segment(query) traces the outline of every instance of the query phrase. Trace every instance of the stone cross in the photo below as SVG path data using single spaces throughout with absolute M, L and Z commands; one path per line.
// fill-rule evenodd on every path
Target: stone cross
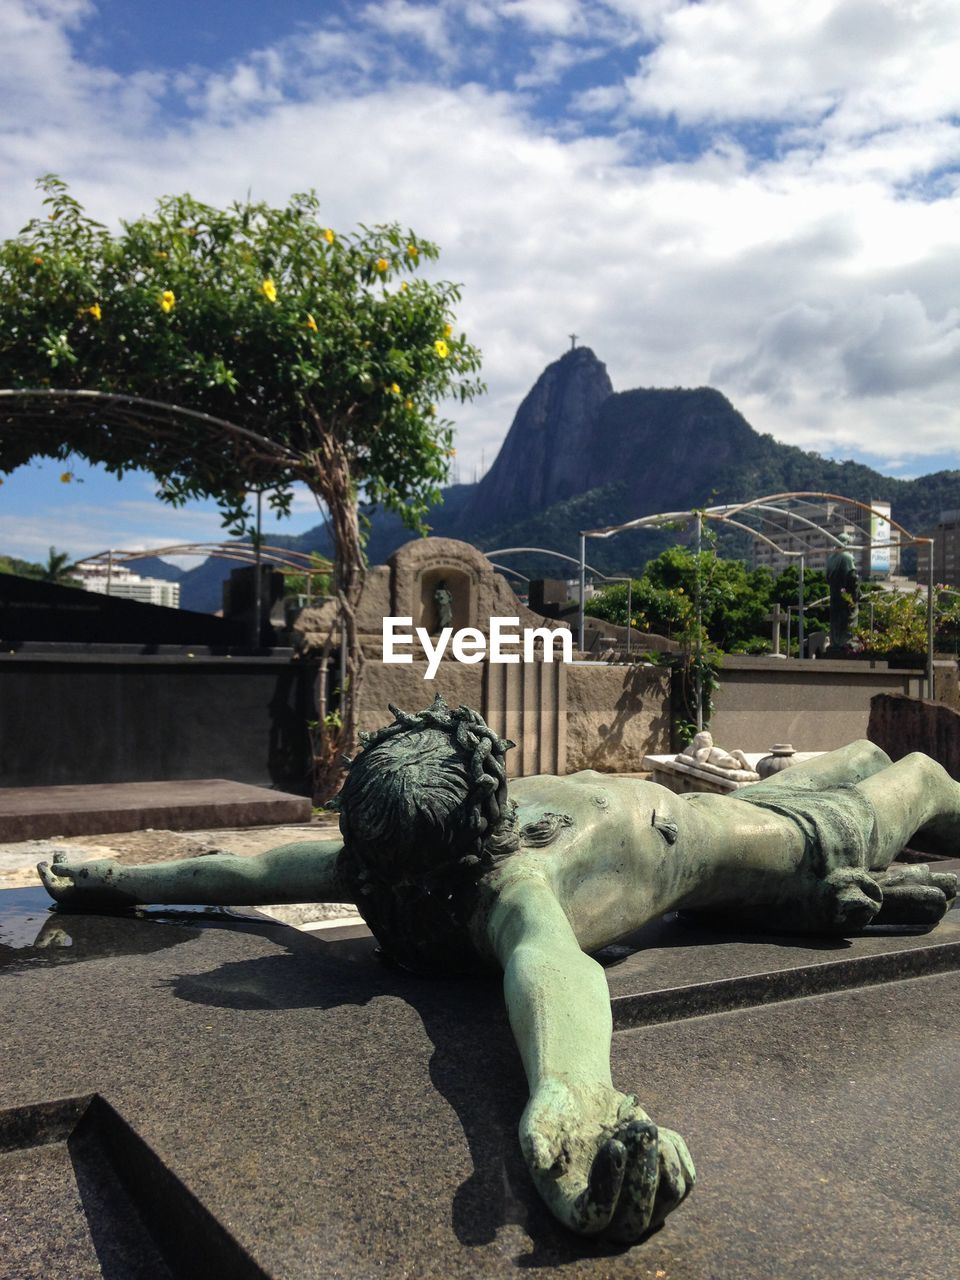
M 576 341 L 579 335 L 572 333 L 567 336 L 569 336 L 571 340 L 571 350 L 575 349 Z
M 780 657 L 780 624 L 787 619 L 787 614 L 781 610 L 779 602 L 775 602 L 772 607 L 772 612 L 764 619 L 772 624 L 772 655 Z

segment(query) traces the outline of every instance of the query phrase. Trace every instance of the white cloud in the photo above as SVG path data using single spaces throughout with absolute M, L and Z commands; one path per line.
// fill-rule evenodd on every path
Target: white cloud
M 955 458 L 960 372 L 957 347 L 960 256 L 956 253 L 960 135 L 951 116 L 960 88 L 946 85 L 945 57 L 957 60 L 960 20 L 946 4 L 876 5 L 877 22 L 857 40 L 864 12 L 850 0 L 816 0 L 801 8 L 704 0 L 697 6 L 623 0 L 605 5 L 457 0 L 429 7 L 390 0 L 363 10 L 369 20 L 349 30 L 331 24 L 290 37 L 229 67 L 131 78 L 85 65 L 73 55 L 61 21 L 20 0 L 7 0 L 0 20 L 15 37 L 0 100 L 22 104 L 0 133 L 1 234 L 10 235 L 39 208 L 31 179 L 45 169 L 59 170 L 94 214 L 110 222 L 147 210 L 161 192 L 184 190 L 216 203 L 252 194 L 279 204 L 291 191 L 316 186 L 332 226 L 396 219 L 442 244 L 441 274 L 464 282 L 462 325 L 484 351 L 489 395 L 474 406 L 456 407 L 460 475 L 468 480 L 483 451 L 489 463 L 519 401 L 546 362 L 561 355 L 573 330 L 608 364 L 615 387 L 717 384 L 758 428 L 807 447 L 903 457 L 905 421 L 913 454 Z M 637 132 L 560 136 L 559 122 L 538 123 L 530 105 L 537 87 L 578 59 L 577 12 L 599 16 L 587 33 L 593 51 L 601 19 L 660 41 L 627 86 L 648 119 Z M 443 79 L 474 39 L 535 28 L 527 47 L 522 96 Z M 413 35 L 421 61 L 381 63 L 375 54 L 389 22 Z M 579 93 L 581 110 L 620 109 L 627 87 L 610 62 L 608 81 Z M 648 117 L 669 112 L 703 126 L 682 156 Z M 766 113 L 780 129 L 755 139 L 733 126 Z M 182 119 L 158 115 L 164 95 L 179 101 Z M 441 51 L 424 64 L 422 47 Z
M 585 6 L 577 0 L 503 0 L 499 7 L 499 12 L 503 17 L 516 20 L 535 32 L 563 36 L 583 33 L 586 29 Z
M 381 0 L 381 2 L 369 4 L 362 11 L 363 21 L 391 35 L 411 37 L 421 42 L 429 52 L 446 61 L 453 60 L 453 50 L 446 28 L 446 17 L 442 5 L 409 3 L 409 0 Z
M 764 120 L 769 121 L 817 120 L 830 113 L 826 134 L 839 137 L 869 133 L 894 121 L 933 121 L 960 106 L 960 81 L 955 74 L 960 52 L 960 9 L 950 0 L 808 0 L 804 5 L 773 5 L 763 0 L 702 0 L 698 4 L 675 7 L 659 24 L 661 42 L 641 59 L 637 75 L 628 82 L 636 110 L 675 115 L 683 122 Z

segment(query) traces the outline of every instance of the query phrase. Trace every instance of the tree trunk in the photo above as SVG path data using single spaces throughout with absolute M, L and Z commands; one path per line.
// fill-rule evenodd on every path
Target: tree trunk
M 343 756 L 353 756 L 356 748 L 364 659 L 359 641 L 356 614 L 365 579 L 365 560 L 359 526 L 356 494 L 347 457 L 335 441 L 328 441 L 315 461 L 315 467 L 307 482 L 327 505 L 334 538 L 336 570 L 336 591 L 339 634 L 332 634 L 324 644 L 322 678 L 326 679 L 326 660 L 332 648 L 340 645 L 345 653 L 340 667 L 345 677 L 339 690 L 338 715 L 319 715 L 314 738 L 314 801 L 319 804 L 330 798 L 339 787 L 343 774 Z

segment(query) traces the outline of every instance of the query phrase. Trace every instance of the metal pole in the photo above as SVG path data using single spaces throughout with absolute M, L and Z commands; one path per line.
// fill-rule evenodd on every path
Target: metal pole
M 927 683 L 928 698 L 933 701 L 934 695 L 934 604 L 933 600 L 934 590 L 934 538 L 929 538 L 928 543 L 929 560 L 928 569 L 928 577 L 927 626 L 928 638 Z
M 696 522 L 696 576 L 695 580 L 696 592 L 696 652 L 695 685 L 697 720 L 697 731 L 701 732 L 703 728 L 703 708 L 701 659 L 702 655 L 701 632 L 702 611 L 701 606 L 701 567 L 700 562 L 702 543 L 702 515 L 698 510 Z
M 108 552 L 108 570 L 106 588 L 106 595 L 110 597 L 111 591 L 112 578 L 113 570 L 113 552 L 111 548 Z
M 253 648 L 260 648 L 262 629 L 261 622 L 262 600 L 261 557 L 262 492 L 258 489 L 256 509 L 254 612 L 255 618 L 252 633 Z
M 632 578 L 628 578 L 627 589 L 627 629 L 626 650 L 628 656 L 631 651 L 632 615 Z
M 581 652 L 584 651 L 585 617 L 585 548 L 586 538 L 585 534 L 581 532 L 580 537 L 579 597 L 579 629 L 578 646 Z
M 798 591 L 799 595 L 797 632 L 800 658 L 804 658 L 804 581 L 805 555 L 801 553 L 799 559 L 799 584 Z
M 786 653 L 787 657 L 791 657 L 791 633 L 792 611 L 792 606 L 787 606 L 787 619 L 786 642 Z

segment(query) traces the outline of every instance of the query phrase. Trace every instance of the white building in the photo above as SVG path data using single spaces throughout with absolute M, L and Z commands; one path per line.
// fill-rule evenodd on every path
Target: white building
M 797 514 L 827 530 L 834 538 L 829 538 L 790 516 L 763 511 L 763 522 L 755 526 L 777 546 L 754 540 L 751 550 L 753 567 L 766 566 L 777 574 L 798 558 L 782 552 L 805 550 L 806 567 L 823 568 L 827 557 L 836 547 L 835 538 L 842 533 L 848 537 L 861 579 L 886 579 L 899 572 L 899 532 L 890 528 L 890 502 L 873 501 L 873 513 L 851 504 L 829 500 L 799 503 L 795 508 Z
M 85 590 L 120 598 L 130 599 L 143 603 L 180 608 L 180 583 L 142 577 L 122 566 L 116 565 L 110 567 L 98 564 L 73 570 L 72 575 L 80 580 Z

